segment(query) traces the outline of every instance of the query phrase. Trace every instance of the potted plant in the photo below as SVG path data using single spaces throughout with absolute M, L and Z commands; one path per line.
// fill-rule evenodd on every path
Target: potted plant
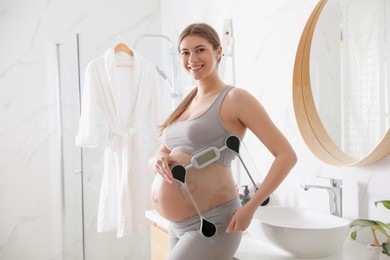
M 387 224 L 377 220 L 363 219 L 356 219 L 350 223 L 350 227 L 352 231 L 351 233 L 351 237 L 354 241 L 356 239 L 358 231 L 364 228 L 370 228 L 371 230 L 373 241 L 369 246 L 380 248 L 381 254 L 383 255 L 382 259 L 390 259 L 390 225 L 388 222 Z M 376 201 L 375 206 L 382 203 L 385 208 L 390 210 L 390 200 L 385 200 L 381 201 Z M 377 237 L 376 232 L 379 232 L 385 235 L 386 241 L 381 243 Z

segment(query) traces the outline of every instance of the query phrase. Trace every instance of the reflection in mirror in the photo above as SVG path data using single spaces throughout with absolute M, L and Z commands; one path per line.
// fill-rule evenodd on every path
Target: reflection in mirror
M 314 103 L 321 121 L 326 131 L 335 144 L 346 154 L 353 159 L 360 160 L 373 151 L 384 137 L 389 129 L 390 81 L 390 48 L 389 39 L 385 39 L 390 36 L 390 2 L 386 0 L 328 0 L 318 18 L 313 35 L 310 54 L 310 81 Z
M 389 33 L 389 20 L 390 14 L 387 0 L 344 0 L 340 1 L 332 0 L 320 0 L 314 9 L 306 24 L 299 43 L 295 59 L 293 79 L 293 98 L 294 110 L 298 126 L 305 143 L 317 158 L 328 164 L 342 166 L 361 166 L 370 164 L 378 161 L 390 154 L 389 105 L 389 66 L 386 59 L 390 52 L 385 36 Z M 324 9 L 325 15 L 320 19 L 318 29 L 317 22 Z M 314 32 L 319 38 L 313 39 Z M 326 19 L 326 25 L 321 19 Z

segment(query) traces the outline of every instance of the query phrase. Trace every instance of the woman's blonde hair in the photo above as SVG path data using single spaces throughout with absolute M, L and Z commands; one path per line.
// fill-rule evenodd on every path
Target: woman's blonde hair
M 180 45 L 183 39 L 188 36 L 199 36 L 207 40 L 212 46 L 214 50 L 217 50 L 221 45 L 220 39 L 217 33 L 214 28 L 209 25 L 205 23 L 193 23 L 188 26 L 183 30 L 178 39 L 177 48 L 180 53 Z M 160 127 L 160 135 L 165 128 L 173 123 L 187 108 L 195 96 L 197 92 L 197 88 L 194 88 L 183 100 L 173 112 Z M 221 58 L 219 58 L 217 63 L 219 63 Z

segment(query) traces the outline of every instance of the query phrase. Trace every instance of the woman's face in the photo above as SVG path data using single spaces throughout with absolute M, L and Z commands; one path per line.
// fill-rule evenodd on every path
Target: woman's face
M 221 54 L 222 48 L 220 47 L 216 50 L 214 50 L 211 44 L 205 39 L 199 36 L 191 35 L 185 37 L 180 44 L 180 51 L 182 59 L 182 63 L 185 70 L 188 71 L 195 80 L 201 80 L 217 72 L 218 60 Z

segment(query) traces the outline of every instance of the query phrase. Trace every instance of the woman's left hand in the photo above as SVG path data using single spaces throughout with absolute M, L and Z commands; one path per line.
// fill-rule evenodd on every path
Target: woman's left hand
M 249 226 L 253 217 L 253 212 L 248 207 L 244 206 L 239 208 L 234 212 L 233 211 L 232 216 L 229 224 L 226 230 L 227 233 L 239 231 L 245 231 Z

